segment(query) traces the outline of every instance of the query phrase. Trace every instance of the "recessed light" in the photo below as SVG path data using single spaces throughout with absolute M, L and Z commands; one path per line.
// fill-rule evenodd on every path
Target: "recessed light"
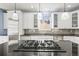
M 70 6 L 72 5 L 67 5 L 68 8 L 72 7 Z
M 30 7 L 33 8 L 33 5 Z
M 62 20 L 66 20 L 69 19 L 69 13 L 68 12 L 64 12 L 63 14 L 62 12 L 61 18 Z

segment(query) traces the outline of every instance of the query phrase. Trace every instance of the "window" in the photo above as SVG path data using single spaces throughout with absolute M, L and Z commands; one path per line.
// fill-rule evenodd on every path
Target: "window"
M 39 30 L 51 30 L 50 23 L 51 13 L 47 12 L 41 12 L 43 13 L 39 13 L 38 16 L 38 26 Z

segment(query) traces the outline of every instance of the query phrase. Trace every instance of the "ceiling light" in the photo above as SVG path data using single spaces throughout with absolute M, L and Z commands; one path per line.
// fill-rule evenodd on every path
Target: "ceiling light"
M 30 7 L 33 8 L 33 5 Z
M 18 20 L 18 14 L 16 12 L 16 3 L 14 4 L 15 8 L 14 12 L 12 16 L 12 19 L 17 20 Z
M 62 12 L 61 18 L 62 20 L 66 20 L 69 19 L 69 13 L 68 12 L 64 12 L 63 14 Z
M 13 13 L 12 18 L 12 19 L 17 20 L 18 20 L 18 14 L 17 13 Z
M 47 9 L 46 7 L 44 11 L 49 11 L 48 7 Z
M 69 19 L 69 14 L 70 13 L 66 12 L 66 7 L 64 2 L 64 11 L 61 16 L 62 21 L 63 20 L 65 20 Z
M 70 8 L 72 6 L 70 5 L 66 6 Z

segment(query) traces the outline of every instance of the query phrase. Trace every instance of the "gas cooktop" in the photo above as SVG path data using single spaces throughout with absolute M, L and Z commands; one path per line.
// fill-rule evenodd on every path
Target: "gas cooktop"
M 52 40 L 42 40 L 44 41 L 40 40 L 21 40 L 20 43 L 19 47 L 17 48 L 22 49 L 61 49 L 57 43 Z

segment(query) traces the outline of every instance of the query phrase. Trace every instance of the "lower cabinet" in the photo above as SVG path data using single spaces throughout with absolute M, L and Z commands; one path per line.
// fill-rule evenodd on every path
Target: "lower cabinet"
M 6 42 L 1 44 L 0 45 L 0 56 L 7 56 L 8 50 L 8 45 L 7 47 L 8 43 Z
M 63 41 L 59 41 L 58 43 L 60 47 L 66 51 L 66 53 L 59 53 L 59 55 L 68 56 L 78 56 L 78 44 L 68 40 L 61 40 Z
M 72 56 L 78 56 L 78 44 L 76 43 L 72 43 Z
M 72 56 L 72 42 L 68 40 L 60 40 L 58 43 L 61 48 L 62 49 L 66 51 L 66 53 L 59 53 L 59 55 L 64 56 Z

